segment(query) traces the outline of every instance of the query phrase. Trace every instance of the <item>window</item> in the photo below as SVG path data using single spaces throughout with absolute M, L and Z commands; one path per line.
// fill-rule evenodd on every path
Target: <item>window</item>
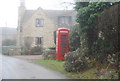
M 70 24 L 71 22 L 71 16 L 59 16 L 58 19 L 58 23 L 61 24 Z
M 43 37 L 36 37 L 35 39 L 36 45 L 44 44 L 43 43 Z
M 41 19 L 37 18 L 36 21 L 36 27 L 43 27 L 44 25 L 44 19 Z

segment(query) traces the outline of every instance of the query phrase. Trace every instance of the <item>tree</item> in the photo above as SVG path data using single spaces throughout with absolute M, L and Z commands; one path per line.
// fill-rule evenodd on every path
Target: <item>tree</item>
M 114 53 L 116 48 L 117 50 L 115 43 L 116 38 L 112 40 L 110 39 L 110 35 L 111 36 L 115 37 L 113 36 L 117 35 L 117 31 L 113 30 L 112 31 L 110 27 L 109 27 L 105 29 L 106 28 L 100 28 L 97 26 L 96 26 L 98 22 L 98 16 L 100 16 L 100 14 L 104 11 L 108 9 L 112 6 L 118 3 L 104 2 L 91 2 L 87 3 L 81 2 L 76 2 L 76 4 L 75 8 L 78 12 L 76 21 L 79 23 L 79 27 L 80 31 L 78 32 L 81 34 L 79 34 L 81 46 L 80 46 L 81 48 L 86 50 L 85 54 L 91 58 L 96 58 L 98 59 L 102 57 L 106 58 L 108 53 L 109 52 L 113 53 L 112 49 L 113 51 L 114 49 Z M 102 36 L 100 39 L 99 36 L 101 30 L 102 32 Z M 101 38 L 104 38 L 104 40 L 101 40 Z M 111 40 L 112 41 L 109 41 L 107 40 Z
M 74 7 L 76 11 L 80 11 L 78 10 L 89 5 L 89 2 L 76 2 L 75 5 L 77 6 Z
M 78 42 L 75 41 L 75 40 L 80 37 L 80 38 L 79 42 L 80 42 L 80 46 L 78 46 L 79 49 L 75 51 L 71 52 L 69 52 L 66 56 L 67 61 L 65 63 L 65 70 L 68 71 L 73 71 L 73 70 L 77 72 L 78 70 L 78 72 L 84 68 L 86 68 L 83 66 L 89 67 L 89 63 L 91 68 L 91 64 L 93 67 L 96 61 L 100 63 L 98 64 L 104 64 L 109 61 L 106 61 L 108 59 L 110 62 L 113 63 L 114 62 L 118 62 L 117 59 L 118 56 L 116 55 L 120 53 L 118 49 L 118 33 L 120 34 L 119 29 L 118 31 L 118 26 L 119 26 L 116 20 L 117 16 L 114 14 L 118 12 L 117 11 L 115 12 L 112 11 L 109 13 L 106 12 L 107 8 L 109 10 L 109 8 L 115 4 L 117 3 L 112 3 L 106 2 L 108 3 L 102 2 L 98 2 L 90 3 L 87 5 L 82 6 L 81 3 L 82 2 L 77 2 L 76 7 L 75 7 L 78 12 L 77 17 L 77 22 L 79 23 L 78 28 L 79 29 L 73 29 L 72 28 L 71 34 L 72 32 L 71 37 L 73 37 L 74 38 L 70 38 L 72 42 L 71 42 L 72 44 L 71 45 L 75 43 L 76 45 Z M 105 22 L 104 19 L 111 21 L 109 22 Z M 79 35 L 80 36 L 76 38 L 75 34 Z M 107 17 L 101 14 L 109 15 Z M 110 22 L 115 21 L 114 23 L 114 24 Z M 114 60 L 113 58 L 110 58 L 113 56 L 114 56 Z M 115 10 L 113 9 L 115 8 L 111 9 L 110 10 Z M 110 20 L 108 19 L 113 18 Z M 108 56 L 110 57 L 109 60 Z M 76 49 L 75 47 L 74 51 Z M 77 34 L 76 31 L 76 30 L 77 30 Z M 112 62 L 111 61 L 111 59 L 112 59 Z M 81 68 L 82 66 L 83 68 Z M 103 13 L 104 12 L 106 13 Z M 114 16 L 116 17 L 113 17 Z M 101 19 L 103 20 L 100 20 Z

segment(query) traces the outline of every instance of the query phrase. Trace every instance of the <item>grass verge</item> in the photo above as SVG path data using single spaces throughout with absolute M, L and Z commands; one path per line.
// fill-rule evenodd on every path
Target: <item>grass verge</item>
M 48 60 L 44 60 L 38 59 L 34 61 L 39 64 L 40 64 L 49 68 L 53 70 L 58 71 L 64 74 L 69 77 L 73 78 L 74 79 L 96 79 L 95 75 L 94 74 L 96 70 L 96 68 L 93 68 L 88 70 L 84 72 L 77 73 L 73 73 L 67 72 L 65 71 L 63 66 L 64 62 L 64 61 Z

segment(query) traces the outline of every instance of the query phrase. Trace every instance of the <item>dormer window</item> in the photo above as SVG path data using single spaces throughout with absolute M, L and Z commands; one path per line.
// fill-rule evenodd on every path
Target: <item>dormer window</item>
M 36 27 L 43 27 L 44 25 L 44 19 L 37 18 L 36 21 Z

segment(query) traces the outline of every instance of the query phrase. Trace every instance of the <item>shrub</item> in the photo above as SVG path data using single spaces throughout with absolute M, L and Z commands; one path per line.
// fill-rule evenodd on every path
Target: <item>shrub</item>
M 9 51 L 8 53 L 9 47 L 2 47 L 2 54 L 7 55 L 9 55 Z
M 115 79 L 118 79 L 119 77 L 119 73 L 115 71 L 107 71 L 107 72 L 101 75 L 101 77 L 100 75 L 98 79 L 113 79 L 111 80 Z
M 69 52 L 69 53 L 65 55 L 66 60 L 67 59 L 64 65 L 66 71 L 69 72 L 76 72 L 83 71 L 83 70 L 88 68 L 87 64 L 87 60 L 85 55 L 84 54 L 80 54 L 80 49 L 75 50 L 77 51 Z
M 102 2 L 94 3 L 87 3 L 89 4 L 81 7 L 81 4 L 85 5 L 84 4 L 80 2 L 76 2 L 76 7 L 75 7 L 78 12 L 77 17 L 77 19 L 76 19 L 80 26 L 79 25 L 80 32 L 79 30 L 80 36 L 80 40 L 81 46 L 84 49 L 86 46 L 88 49 L 88 55 L 90 58 L 94 58 L 101 64 L 108 64 L 107 61 L 112 65 L 117 66 L 117 58 L 119 50 L 119 44 L 118 40 L 120 32 L 118 21 L 118 15 L 119 17 L 118 11 L 118 7 L 119 3 L 100 3 Z M 108 55 L 111 54 L 111 56 Z M 74 35 L 73 37 L 75 38 Z M 108 56 L 108 60 L 107 58 Z M 114 7 L 111 7 L 112 6 Z M 109 8 L 111 9 L 108 9 Z M 104 21 L 106 22 L 103 22 Z M 115 55 L 112 55 L 113 54 Z
M 107 58 L 107 60 L 111 67 L 113 67 L 117 69 L 119 65 L 119 58 L 118 60 L 119 55 L 118 57 L 119 52 L 115 54 L 109 54 Z
M 42 55 L 44 60 L 55 60 L 56 55 L 55 54 L 55 50 L 51 49 L 46 49 L 44 50 Z
M 35 47 L 30 50 L 30 51 L 31 54 L 36 55 L 44 53 L 43 52 L 43 47 L 41 46 L 37 46 Z
M 80 47 L 80 36 L 79 32 L 80 30 L 78 25 L 75 25 L 72 29 L 71 27 L 70 36 L 69 34 L 70 42 L 70 51 L 74 51 L 78 48 Z
M 43 48 L 41 46 L 37 46 L 35 47 L 34 47 L 28 50 L 29 49 L 22 48 L 21 50 L 21 54 L 24 55 L 36 55 L 44 53 L 43 52 Z

